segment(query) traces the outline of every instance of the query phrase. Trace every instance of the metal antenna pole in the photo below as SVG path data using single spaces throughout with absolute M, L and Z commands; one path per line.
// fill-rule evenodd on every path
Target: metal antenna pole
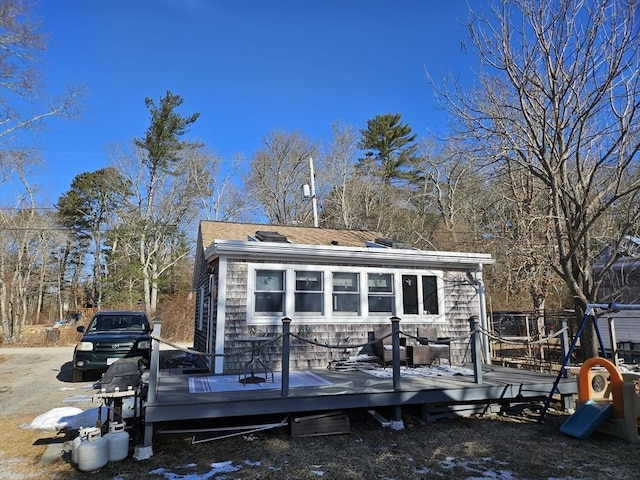
M 309 160 L 310 170 L 310 190 L 312 203 L 314 227 L 318 228 L 318 213 L 317 200 L 315 190 L 315 179 L 313 159 L 310 156 Z

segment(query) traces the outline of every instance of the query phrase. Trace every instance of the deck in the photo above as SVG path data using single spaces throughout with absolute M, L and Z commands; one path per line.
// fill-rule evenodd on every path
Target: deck
M 551 390 L 556 376 L 536 372 L 492 365 L 482 365 L 482 384 L 475 384 L 473 375 L 400 377 L 399 385 L 394 388 L 394 378 L 379 378 L 364 371 L 348 371 L 312 370 L 314 375 L 323 379 L 329 385 L 292 387 L 284 397 L 278 383 L 269 388 L 199 393 L 189 393 L 189 379 L 207 376 L 203 374 L 188 374 L 172 371 L 160 371 L 157 380 L 156 398 L 148 400 L 145 406 L 145 421 L 148 426 L 161 422 L 169 422 L 204 419 L 227 419 L 231 417 L 262 416 L 276 414 L 288 414 L 358 408 L 369 409 L 392 407 L 420 406 L 426 409 L 435 407 L 469 405 L 485 406 L 545 400 Z M 562 380 L 558 386 L 560 396 L 570 396 L 577 393 L 577 385 L 574 379 Z
M 159 369 L 159 325 L 153 343 L 148 390 L 144 406 L 144 446 L 151 446 L 154 432 L 163 423 L 180 423 L 221 424 L 232 419 L 246 419 L 255 423 L 261 417 L 276 415 L 290 415 L 351 409 L 391 409 L 393 420 L 401 422 L 403 409 L 418 406 L 426 420 L 436 417 L 429 412 L 467 412 L 482 413 L 497 405 L 516 404 L 547 400 L 552 389 L 561 397 L 564 406 L 572 405 L 571 398 L 578 392 L 576 379 L 561 379 L 554 390 L 555 375 L 482 363 L 478 334 L 471 345 L 471 364 L 441 370 L 437 367 L 421 367 L 422 371 L 407 367 L 400 367 L 399 338 L 397 321 L 394 325 L 393 358 L 392 367 L 340 370 L 320 369 L 298 372 L 289 370 L 288 331 L 283 332 L 283 372 L 275 372 L 275 381 L 248 385 L 239 382 L 241 375 L 232 376 Z

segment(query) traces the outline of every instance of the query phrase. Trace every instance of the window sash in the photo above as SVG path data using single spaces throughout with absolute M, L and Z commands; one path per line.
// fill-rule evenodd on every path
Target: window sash
M 368 309 L 369 313 L 380 314 L 380 313 L 395 314 L 395 295 L 393 286 L 394 274 L 390 273 L 368 273 L 367 279 L 368 287 Z
M 439 304 L 437 282 L 437 278 L 434 276 L 428 276 L 424 275 L 422 278 L 423 315 L 435 315 L 439 314 Z
M 278 270 L 256 269 L 255 274 L 254 309 L 255 314 L 283 314 L 285 309 L 285 270 Z
M 301 313 L 312 313 L 323 314 L 324 310 L 323 306 L 324 302 L 323 272 L 317 271 L 308 271 L 304 270 L 295 272 L 294 310 L 296 314 Z
M 360 315 L 360 275 L 356 272 L 344 272 L 333 272 L 332 277 L 332 311 L 340 314 L 356 315 Z
M 402 289 L 403 311 L 403 315 L 417 315 L 419 312 L 418 285 L 418 276 L 413 274 L 409 275 L 402 275 Z

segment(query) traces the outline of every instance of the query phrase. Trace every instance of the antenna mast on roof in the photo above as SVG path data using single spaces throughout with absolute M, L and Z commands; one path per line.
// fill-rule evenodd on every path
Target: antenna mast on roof
M 317 200 L 315 190 L 315 179 L 313 159 L 310 156 L 309 160 L 310 170 L 310 184 L 303 184 L 303 196 L 306 198 L 311 198 L 312 202 L 313 216 L 314 227 L 318 228 L 318 213 Z

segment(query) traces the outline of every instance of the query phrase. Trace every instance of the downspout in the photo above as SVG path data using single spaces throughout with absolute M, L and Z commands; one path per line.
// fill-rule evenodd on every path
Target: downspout
M 491 360 L 488 337 L 485 332 L 490 331 L 487 316 L 485 290 L 483 280 L 483 266 L 480 262 L 477 267 L 476 276 L 476 280 L 479 303 L 479 313 L 480 325 L 484 332 L 482 334 L 482 350 L 484 359 L 487 364 L 491 364 Z

